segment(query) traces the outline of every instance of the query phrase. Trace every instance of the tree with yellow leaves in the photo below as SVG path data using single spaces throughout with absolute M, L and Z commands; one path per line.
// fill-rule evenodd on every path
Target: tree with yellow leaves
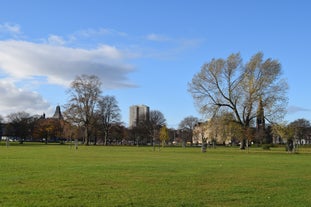
M 168 130 L 166 126 L 167 125 L 163 125 L 160 130 L 160 132 L 159 137 L 162 144 L 162 147 L 164 147 L 165 143 L 169 138 L 169 135 Z

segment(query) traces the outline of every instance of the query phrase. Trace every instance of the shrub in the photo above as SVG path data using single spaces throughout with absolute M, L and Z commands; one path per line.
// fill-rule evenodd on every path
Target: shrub
M 262 144 L 262 149 L 265 150 L 270 150 L 271 146 L 272 147 L 274 146 L 271 144 L 264 144 L 263 146 Z

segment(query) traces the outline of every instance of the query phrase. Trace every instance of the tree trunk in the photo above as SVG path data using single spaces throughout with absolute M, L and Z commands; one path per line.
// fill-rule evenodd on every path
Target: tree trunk
M 290 139 L 287 141 L 286 150 L 289 152 L 294 152 L 294 143 L 292 139 Z
M 206 152 L 207 148 L 207 143 L 205 142 L 206 143 L 202 143 L 201 151 L 204 153 Z
M 205 153 L 207 149 L 207 139 L 206 139 L 202 137 L 202 145 L 201 149 L 202 153 Z
M 107 146 L 107 133 L 104 133 L 104 146 Z
M 245 150 L 246 146 L 246 140 L 244 137 L 241 141 L 240 145 L 240 149 L 243 150 Z
M 183 138 L 182 143 L 182 147 L 185 148 L 186 146 L 186 140 L 187 139 Z
M 76 151 L 78 148 L 78 141 L 77 137 L 74 141 Z
M 155 138 L 153 136 L 152 143 L 153 147 L 153 151 L 155 151 Z
M 212 141 L 213 149 L 217 148 L 216 147 L 216 140 L 214 140 Z
M 97 145 L 97 136 L 95 136 L 94 139 L 94 145 Z
M 89 132 L 88 127 L 86 127 L 85 132 L 85 142 L 84 140 L 85 145 L 89 145 Z

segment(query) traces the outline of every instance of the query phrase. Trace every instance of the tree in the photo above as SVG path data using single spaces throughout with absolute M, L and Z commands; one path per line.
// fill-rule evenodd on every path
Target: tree
M 157 110 L 151 110 L 150 113 L 149 120 L 147 124 L 148 128 L 148 130 L 150 134 L 153 138 L 153 146 L 155 146 L 156 136 L 160 127 L 166 124 L 166 120 L 162 112 L 161 112 Z
M 8 122 L 7 128 L 6 130 L 8 135 L 13 136 L 19 139 L 20 143 L 23 144 L 24 140 L 27 138 L 31 137 L 32 133 L 31 129 L 33 119 L 31 117 L 29 113 L 23 112 L 15 112 L 17 113 L 12 113 L 7 116 Z
M 272 132 L 274 136 L 277 136 L 284 140 L 285 138 L 286 142 L 286 150 L 289 152 L 294 152 L 295 149 L 294 144 L 294 140 L 293 142 L 295 132 L 293 127 L 291 125 L 287 125 L 284 123 L 278 124 L 274 123 L 272 126 Z
M 69 135 L 67 136 L 70 137 L 70 134 L 65 134 L 65 130 L 68 130 L 68 123 L 61 119 L 49 118 L 39 118 L 35 123 L 33 133 L 33 138 L 38 140 L 44 138 L 45 144 L 49 143 L 48 142 L 48 141 L 57 142 L 63 143 L 65 139 L 65 135 Z
M 3 118 L 0 114 L 0 143 L 2 138 L 3 132 Z
M 210 137 L 213 144 L 214 146 L 215 142 L 222 144 L 226 143 L 230 144 L 231 143 L 235 143 L 235 138 L 241 136 L 240 129 L 241 131 L 240 125 L 236 124 L 236 122 L 232 113 L 224 112 L 222 113 L 217 115 L 211 118 L 208 123 L 209 132 L 209 137 Z
M 206 122 L 203 123 L 199 122 L 196 126 L 193 132 L 193 134 L 197 141 L 200 142 L 201 140 L 202 144 L 201 149 L 202 152 L 206 152 L 207 146 L 207 139 L 208 139 L 207 135 L 209 131 L 208 128 L 208 123 Z
M 166 120 L 162 112 L 161 112 L 157 110 L 151 110 L 149 113 L 149 119 L 146 120 L 139 123 L 138 126 L 133 129 L 132 132 L 134 132 L 136 139 L 142 139 L 145 135 L 146 137 L 147 135 L 151 142 L 152 140 L 153 147 L 155 147 L 155 144 L 158 139 L 159 141 L 159 131 L 161 127 L 162 126 L 166 124 Z
M 159 138 L 162 143 L 162 147 L 164 147 L 165 143 L 169 138 L 168 130 L 166 126 L 167 125 L 163 125 L 160 129 Z
M 107 139 L 110 133 L 111 128 L 120 121 L 120 116 L 121 118 L 120 111 L 116 98 L 113 96 L 104 96 L 99 99 L 98 106 L 99 106 L 98 110 L 98 114 L 100 118 L 100 122 L 103 128 L 104 136 L 104 145 L 107 145 Z
M 304 140 L 308 138 L 309 134 L 309 129 L 311 126 L 310 121 L 309 121 L 305 119 L 297 119 L 289 124 L 289 128 L 290 126 L 294 131 L 294 138 L 296 141 L 297 139 L 299 144 L 302 144 L 302 140 Z
M 157 126 L 161 126 L 166 124 L 166 120 L 162 112 L 161 112 L 157 110 L 151 110 L 150 113 L 149 117 L 149 121 L 152 125 Z
M 115 124 L 111 127 L 110 132 L 111 137 L 113 137 L 113 140 L 110 140 L 114 143 L 118 145 L 123 144 L 123 141 L 126 141 L 127 133 L 127 128 L 121 124 L 120 123 L 116 123 L 118 124 Z
M 281 76 L 281 66 L 279 62 L 270 58 L 263 60 L 263 53 L 258 52 L 243 66 L 241 57 L 239 53 L 232 54 L 226 59 L 213 59 L 209 62 L 203 65 L 200 72 L 194 75 L 193 79 L 189 84 L 188 90 L 192 95 L 201 113 L 211 118 L 223 112 L 232 112 L 234 116 L 234 120 L 244 129 L 245 134 L 254 121 L 260 99 L 265 110 L 265 119 L 271 122 L 281 119 L 285 115 L 287 99 L 285 95 L 287 90 L 287 83 Z M 241 149 L 245 149 L 246 141 L 246 137 L 241 137 Z
M 75 80 L 71 83 L 71 87 L 68 92 L 70 97 L 69 103 L 65 106 L 66 110 L 64 114 L 69 121 L 83 128 L 84 130 L 84 142 L 87 146 L 89 144 L 91 132 L 96 122 L 96 116 L 95 112 L 98 105 L 99 98 L 101 93 L 101 87 L 102 83 L 98 77 L 93 75 L 80 75 L 82 76 L 77 76 Z
M 192 140 L 193 134 L 193 130 L 196 124 L 198 124 L 199 120 L 198 118 L 191 116 L 187 116 L 189 117 L 185 117 L 179 124 L 179 129 L 184 131 L 185 130 L 187 131 L 189 135 L 188 139 L 191 141 L 191 146 L 193 143 L 193 138 Z M 187 137 L 183 137 L 183 148 L 185 145 Z
M 226 115 L 221 115 L 217 116 L 214 116 L 208 123 L 209 132 L 208 136 L 210 139 L 213 145 L 213 148 L 215 148 L 215 145 L 217 142 L 220 143 L 225 141 L 227 136 L 227 128 L 228 126 L 227 119 Z

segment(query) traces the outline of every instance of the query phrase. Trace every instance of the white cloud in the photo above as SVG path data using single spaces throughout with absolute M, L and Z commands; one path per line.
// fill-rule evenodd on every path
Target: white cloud
M 56 84 L 66 86 L 78 75 L 85 74 L 93 74 L 102 79 L 103 85 L 106 88 L 117 88 L 134 86 L 128 81 L 127 77 L 128 73 L 132 72 L 133 68 L 132 66 L 124 63 L 123 62 L 127 55 L 116 48 L 108 45 L 102 45 L 95 49 L 89 49 L 75 48 L 56 45 L 41 44 L 23 41 L 18 41 L 11 40 L 7 41 L 0 41 L 0 69 L 7 75 L 13 78 L 21 80 L 28 78 L 32 78 L 37 76 L 46 77 L 49 84 Z
M 101 29 L 90 29 L 82 30 L 75 32 L 75 34 L 73 35 L 80 37 L 90 37 L 106 35 L 113 33 L 113 30 L 104 28 L 99 28 Z
M 129 87 L 135 87 L 128 79 L 128 74 L 134 70 L 133 66 L 124 63 L 128 55 L 115 47 L 107 45 L 102 45 L 94 49 L 86 49 L 61 46 L 64 42 L 57 36 L 50 36 L 50 43 L 42 44 L 24 41 L 6 40 L 8 41 L 0 41 L 0 92 L 1 96 L 0 103 L 0 115 L 5 116 L 10 113 L 24 111 L 33 114 L 51 113 L 53 110 L 47 101 L 38 92 L 32 92 L 37 88 L 41 88 L 42 83 L 47 86 L 48 84 L 57 85 L 68 87 L 77 75 L 86 74 L 90 74 L 98 76 L 102 81 L 104 89 L 109 89 Z M 55 44 L 50 45 L 53 40 Z
M 113 29 L 107 28 L 103 28 L 93 29 L 89 28 L 91 29 L 86 29 L 77 31 L 67 37 L 72 41 L 82 39 L 92 39 L 102 37 L 108 37 L 106 36 L 115 37 L 127 37 L 128 35 L 127 33 L 118 31 Z
M 20 26 L 16 24 L 6 23 L 2 23 L 4 24 L 0 24 L 0 33 L 4 33 L 19 34 L 20 32 Z
M 171 39 L 167 37 L 162 35 L 154 34 L 150 34 L 146 36 L 146 39 L 152 41 L 165 42 L 170 40 Z
M 293 106 L 289 106 L 287 110 L 288 113 L 290 114 L 294 114 L 300 112 L 306 112 L 311 111 L 311 109 L 303 108 L 304 107 L 295 106 L 291 105 Z
M 50 107 L 49 103 L 42 98 L 42 96 L 35 92 L 33 92 L 25 90 L 15 87 L 12 83 L 5 81 L 2 80 L 0 83 L 0 92 L 1 96 L 0 103 L 0 114 L 1 116 L 5 116 L 11 113 L 19 112 L 21 111 L 25 111 L 33 115 L 34 114 L 41 114 L 49 109 Z
M 64 45 L 66 42 L 65 41 L 62 37 L 55 35 L 50 35 L 48 38 L 48 44 L 55 45 Z
M 2 97 L 0 101 L 0 115 L 4 115 L 13 112 L 26 111 L 32 114 L 40 114 L 44 112 L 48 113 L 54 110 L 54 106 L 50 107 L 49 103 L 39 94 L 31 91 L 39 89 L 43 92 L 45 87 L 51 88 L 50 84 L 68 87 L 77 75 L 86 74 L 97 75 L 102 81 L 104 89 L 110 89 L 132 87 L 137 86 L 128 80 L 128 76 L 134 69 L 133 65 L 127 63 L 128 59 L 147 58 L 163 58 L 173 57 L 191 47 L 195 46 L 188 41 L 172 39 L 162 35 L 151 34 L 147 36 L 143 36 L 144 40 L 156 41 L 156 44 L 160 44 L 160 48 L 155 48 L 151 45 L 141 44 L 141 37 L 131 37 L 124 33 L 109 29 L 103 29 L 93 30 L 91 29 L 78 32 L 68 36 L 50 35 L 40 43 L 17 40 L 0 40 L 0 93 Z M 21 31 L 19 25 L 9 24 L 0 24 L 0 34 L 10 35 L 19 39 Z M 119 47 L 106 44 L 98 44 L 108 35 Z M 50 98 L 53 103 L 53 95 L 49 94 L 41 94 Z M 71 45 L 80 45 L 88 47 L 88 49 L 75 46 Z M 90 49 L 90 45 L 96 45 L 98 47 Z M 128 40 L 131 40 L 130 44 L 126 44 Z M 92 40 L 89 45 L 88 39 Z M 41 84 L 46 85 L 41 88 Z
M 152 47 L 151 48 L 144 46 L 143 50 L 148 51 L 146 52 L 142 52 L 142 53 L 144 57 L 160 59 L 174 59 L 179 56 L 185 52 L 188 52 L 199 47 L 204 43 L 204 39 L 192 38 L 177 38 L 153 33 L 145 36 L 143 38 L 148 41 Z

